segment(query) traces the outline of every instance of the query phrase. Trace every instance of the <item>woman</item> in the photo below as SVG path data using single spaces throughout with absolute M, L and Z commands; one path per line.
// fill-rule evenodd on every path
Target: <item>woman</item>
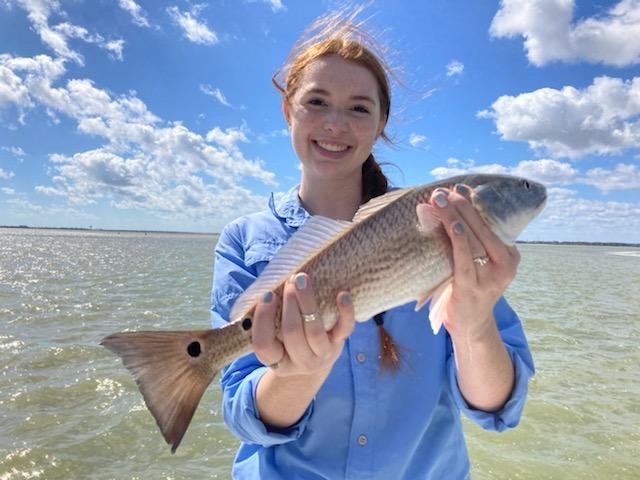
M 302 272 L 288 282 L 281 297 L 268 292 L 255 311 L 252 338 L 255 353 L 239 358 L 224 370 L 221 380 L 225 423 L 242 442 L 233 467 L 234 478 L 395 478 L 464 479 L 470 474 L 460 417 L 460 411 L 485 428 L 498 431 L 517 425 L 534 367 L 519 320 L 501 295 L 515 275 L 519 259 L 517 251 L 506 246 L 488 229 L 467 200 L 468 189 L 462 184 L 452 191 L 440 189 L 431 197 L 454 246 L 454 286 L 446 305 L 445 329 L 435 336 L 429 328 L 426 307 L 414 312 L 414 303 L 389 310 L 375 321 L 355 325 L 348 291 L 336 297 L 339 319 L 332 331 L 325 332 L 315 304 L 312 278 Z M 243 217 L 226 226 L 217 244 L 212 299 L 213 326 L 224 326 L 235 299 L 251 284 L 282 245 L 312 214 L 349 221 L 362 203 L 387 191 L 387 181 L 370 151 L 378 137 L 386 138 L 384 130 L 391 109 L 388 70 L 354 19 L 338 20 L 333 16 L 316 36 L 298 44 L 289 58 L 284 85 L 274 81 L 283 94 L 283 111 L 302 170 L 300 184 L 277 201 L 272 197 L 267 211 Z M 488 264 L 472 260 L 478 251 L 487 252 Z M 381 369 L 384 362 L 397 366 L 393 369 Z

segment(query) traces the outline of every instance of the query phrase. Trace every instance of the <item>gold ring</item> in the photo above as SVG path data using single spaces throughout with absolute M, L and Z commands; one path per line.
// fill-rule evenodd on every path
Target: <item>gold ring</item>
M 305 323 L 316 321 L 318 319 L 317 312 L 313 312 L 315 313 L 307 314 L 301 314 L 301 316 Z
M 473 262 L 479 265 L 480 266 L 486 266 L 489 261 L 489 257 L 486 255 L 481 255 L 483 256 L 478 256 L 473 258 Z

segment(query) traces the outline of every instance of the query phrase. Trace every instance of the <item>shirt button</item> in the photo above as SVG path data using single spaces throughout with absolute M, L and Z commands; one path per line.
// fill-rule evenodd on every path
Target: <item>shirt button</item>
M 368 439 L 366 435 L 359 435 L 357 439 L 358 444 L 361 446 L 367 445 Z
M 356 355 L 356 358 L 359 363 L 364 363 L 366 359 L 366 355 L 363 353 L 361 352 Z

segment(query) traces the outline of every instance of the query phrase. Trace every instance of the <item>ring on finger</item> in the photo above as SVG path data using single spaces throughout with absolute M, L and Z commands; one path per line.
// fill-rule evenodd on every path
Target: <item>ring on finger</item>
M 483 266 L 487 265 L 489 261 L 489 257 L 486 255 L 481 255 L 473 258 L 473 262 L 479 265 L 479 266 Z
M 306 314 L 301 314 L 301 316 L 304 322 L 307 323 L 312 322 L 318 320 L 318 313 L 316 312 L 312 312 L 314 313 Z

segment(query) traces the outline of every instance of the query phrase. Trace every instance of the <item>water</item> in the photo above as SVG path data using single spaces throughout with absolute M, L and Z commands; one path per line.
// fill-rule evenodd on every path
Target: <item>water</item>
M 218 386 L 209 389 L 178 452 L 171 456 L 129 375 L 113 355 L 97 344 L 104 335 L 123 329 L 178 329 L 207 326 L 211 267 L 216 236 L 195 235 L 0 229 L 0 457 L 0 479 L 142 479 L 227 478 L 237 443 L 221 423 Z M 465 424 L 475 479 L 640 479 L 640 384 L 637 377 L 640 364 L 640 249 L 603 247 L 521 245 L 523 260 L 518 277 L 507 295 L 524 321 L 538 369 L 520 427 L 502 434 L 488 433 L 469 423 Z

